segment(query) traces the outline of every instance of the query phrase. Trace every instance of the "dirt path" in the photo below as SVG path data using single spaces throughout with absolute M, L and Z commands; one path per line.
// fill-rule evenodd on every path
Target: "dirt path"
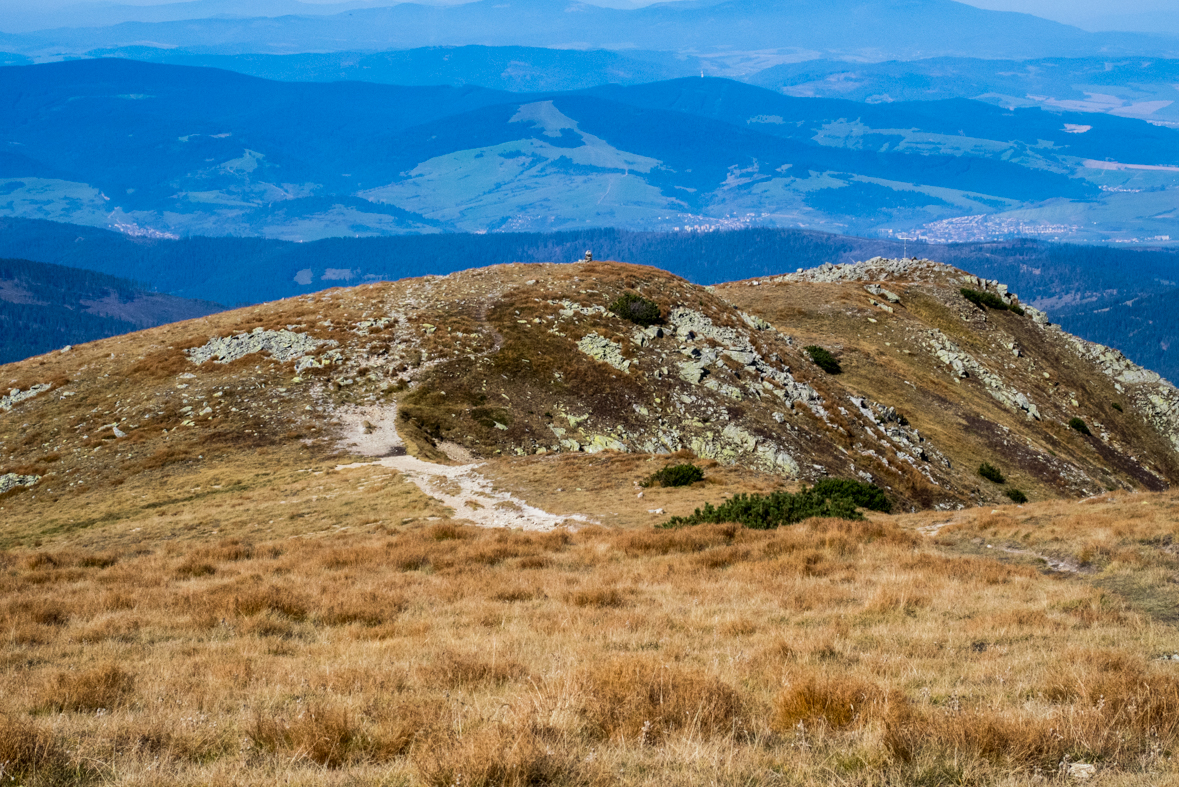
M 380 465 L 395 470 L 417 485 L 424 493 L 454 510 L 454 519 L 465 520 L 479 527 L 512 528 L 534 531 L 546 531 L 558 528 L 597 523 L 585 515 L 556 515 L 530 505 L 509 493 L 495 491 L 490 480 L 477 471 L 481 463 L 469 462 L 469 456 L 457 446 L 443 445 L 439 447 L 454 460 L 468 462 L 457 465 L 444 465 L 427 462 L 406 454 L 404 444 L 396 430 L 396 406 L 386 406 L 370 408 L 360 408 L 340 414 L 345 433 L 344 438 L 350 449 L 364 454 L 384 456 L 373 462 L 343 465 L 336 469 Z
M 448 466 L 429 463 L 408 455 L 385 457 L 375 463 L 396 470 L 414 483 L 426 494 L 437 499 L 454 510 L 454 517 L 482 527 L 514 528 L 535 531 L 547 531 L 559 527 L 593 523 L 588 517 L 581 515 L 556 515 L 530 505 L 506 492 L 496 492 L 490 481 L 478 472 L 479 464 Z

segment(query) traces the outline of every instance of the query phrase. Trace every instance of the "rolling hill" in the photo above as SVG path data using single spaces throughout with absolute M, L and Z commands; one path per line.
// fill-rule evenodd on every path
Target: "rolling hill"
M 560 93 L 512 94 L 470 86 L 405 87 L 359 83 L 280 83 L 209 69 L 99 59 L 0 69 L 1 135 L 8 144 L 0 159 L 0 213 L 163 234 L 248 234 L 295 240 L 413 232 L 565 229 L 604 225 L 640 229 L 794 226 L 862 234 L 916 234 L 936 240 L 976 240 L 1022 234 L 1079 240 L 1156 241 L 1179 233 L 1167 208 L 1175 178 L 1179 131 L 1112 116 L 998 107 L 964 100 L 879 105 L 790 97 L 723 79 L 688 79 Z M 73 128 L 87 129 L 81 145 Z
M 1178 695 L 1174 543 L 1179 420 L 1157 407 L 1179 393 L 1114 355 L 1052 328 L 993 283 L 929 261 L 879 259 L 706 289 L 652 268 L 606 263 L 512 265 L 327 291 L 156 328 L 0 367 L 12 387 L 0 399 L 0 609 L 10 667 L 0 672 L 0 751 L 7 776 L 28 784 L 295 782 L 324 783 L 639 785 L 761 780 L 779 768 L 808 786 L 847 781 L 994 783 L 1059 771 L 1062 779 L 1100 778 L 1138 787 L 1172 778 Z M 832 505 L 823 516 L 763 530 L 733 522 L 653 528 L 699 511 L 733 511 L 851 488 L 871 493 L 871 511 Z M 626 292 L 654 299 L 663 322 L 642 330 L 607 308 Z M 682 488 L 649 483 L 658 470 L 692 462 L 704 477 Z M 844 368 L 824 373 L 804 346 L 827 346 Z M 978 307 L 959 293 L 967 284 L 1009 308 Z
M 219 304 L 180 298 L 150 291 L 133 282 L 95 272 L 17 259 L 0 259 L 0 363 L 8 363 L 74 344 L 84 343 L 166 323 L 208 315 L 223 309 Z

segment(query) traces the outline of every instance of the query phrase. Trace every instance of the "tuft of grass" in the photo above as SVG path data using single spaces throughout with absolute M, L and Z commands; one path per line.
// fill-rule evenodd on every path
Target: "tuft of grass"
M 854 677 L 811 674 L 794 680 L 777 698 L 774 705 L 772 726 L 779 731 L 786 732 L 793 731 L 800 724 L 811 726 L 821 723 L 831 730 L 839 730 L 854 726 L 862 726 L 879 714 L 879 705 L 886 695 L 876 686 Z
M 840 374 L 842 370 L 838 360 L 828 350 L 816 345 L 809 345 L 804 348 L 813 362 L 821 369 L 825 372 L 833 375 Z
M 329 768 L 339 768 L 372 748 L 372 742 L 351 714 L 344 709 L 329 707 L 312 707 L 301 710 L 292 720 L 256 712 L 252 724 L 246 728 L 247 739 L 258 749 L 269 752 L 293 751 L 294 759 L 304 759 Z
M 581 711 L 589 736 L 601 740 L 613 740 L 642 745 L 657 743 L 673 732 L 685 731 L 704 738 L 726 736 L 747 729 L 747 702 L 734 688 L 701 670 L 668 665 L 646 656 L 615 659 L 587 670 L 582 676 L 584 703 Z
M 621 318 L 645 327 L 658 323 L 661 319 L 661 310 L 657 303 L 634 293 L 627 292 L 616 299 L 609 305 L 609 310 Z
M 602 782 L 594 766 L 563 746 L 557 745 L 542 735 L 543 731 L 526 726 L 522 729 L 503 724 L 494 724 L 463 735 L 454 735 L 435 741 L 414 754 L 413 760 L 424 783 L 430 787 L 538 787 L 542 785 L 560 785 L 564 787 L 586 787 Z
M 58 712 L 91 712 L 99 710 L 113 710 L 127 703 L 133 695 L 134 677 L 113 663 L 80 672 L 58 672 L 44 689 L 42 707 Z
M 1006 480 L 1004 476 L 1000 470 L 987 462 L 983 462 L 978 469 L 978 474 L 982 477 L 997 484 L 1004 484 Z
M 665 467 L 649 476 L 641 482 L 641 486 L 645 488 L 656 486 L 667 488 L 688 486 L 703 479 L 704 475 L 703 469 L 691 463 L 684 463 Z
M 1091 435 L 1091 432 L 1084 420 L 1078 417 L 1071 417 L 1068 423 L 1069 427 L 1086 436 Z
M 69 756 L 56 736 L 44 730 L 29 719 L 0 712 L 0 778 L 9 783 L 35 785 L 74 785 L 88 783 L 95 775 L 92 771 L 71 763 Z
M 625 596 L 617 587 L 603 587 L 599 586 L 577 590 L 569 595 L 568 601 L 577 607 L 598 608 L 620 608 L 626 605 L 627 601 Z
M 430 685 L 452 690 L 464 687 L 498 685 L 526 676 L 528 671 L 516 661 L 502 658 L 486 659 L 478 655 L 457 653 L 452 651 L 445 651 L 437 656 L 432 663 L 420 670 L 421 677 Z

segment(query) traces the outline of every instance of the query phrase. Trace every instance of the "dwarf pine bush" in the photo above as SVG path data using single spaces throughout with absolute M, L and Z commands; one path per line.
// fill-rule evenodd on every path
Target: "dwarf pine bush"
M 622 295 L 610 304 L 609 310 L 618 316 L 644 327 L 652 325 L 660 321 L 661 317 L 661 312 L 658 304 L 635 293 L 628 293 Z
M 837 360 L 830 352 L 823 348 L 815 345 L 811 345 L 804 348 L 814 363 L 822 370 L 830 374 L 839 374 L 842 370 L 840 365 Z
M 1084 435 L 1090 435 L 1091 432 L 1084 420 L 1078 417 L 1073 417 L 1069 420 L 1068 424 L 1071 428 L 1079 432 Z
M 665 467 L 649 476 L 640 485 L 644 487 L 658 486 L 663 487 L 679 487 L 688 486 L 703 479 L 704 473 L 701 468 L 690 463 L 684 463 Z
M 1005 483 L 1005 478 L 1000 470 L 989 463 L 983 462 L 978 469 L 978 474 L 984 478 L 997 484 L 1001 484 Z
M 859 508 L 887 512 L 891 510 L 891 504 L 878 487 L 860 482 L 840 479 L 827 479 L 810 488 L 804 487 L 797 493 L 779 491 L 768 495 L 754 494 L 739 494 L 717 506 L 707 503 L 688 517 L 674 517 L 658 527 L 671 528 L 710 523 L 738 523 L 747 528 L 766 530 L 796 523 L 812 517 L 829 517 L 860 521 L 864 518 Z
M 982 308 L 988 308 L 1001 311 L 1011 311 L 1019 315 L 1024 315 L 1024 310 L 1017 304 L 1013 303 L 1009 304 L 993 293 L 979 291 L 967 288 L 960 288 L 960 294 L 969 301 Z

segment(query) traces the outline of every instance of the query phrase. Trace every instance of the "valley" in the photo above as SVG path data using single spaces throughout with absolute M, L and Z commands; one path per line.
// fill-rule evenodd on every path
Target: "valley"
M 1179 235 L 1172 209 L 1179 130 L 1132 117 L 953 98 L 880 104 L 791 96 L 723 78 L 682 78 L 644 84 L 597 86 L 574 91 L 514 93 L 474 86 L 401 86 L 356 82 L 273 82 L 215 69 L 101 58 L 0 69 L 0 102 L 12 108 L 0 125 L 0 215 L 115 228 L 132 236 L 248 235 L 299 241 L 336 237 L 459 232 L 545 232 L 606 226 L 636 230 L 671 231 L 782 227 L 935 241 L 985 241 L 1021 235 L 1059 241 L 1168 245 Z M 76 145 L 68 129 L 85 126 L 88 137 Z

